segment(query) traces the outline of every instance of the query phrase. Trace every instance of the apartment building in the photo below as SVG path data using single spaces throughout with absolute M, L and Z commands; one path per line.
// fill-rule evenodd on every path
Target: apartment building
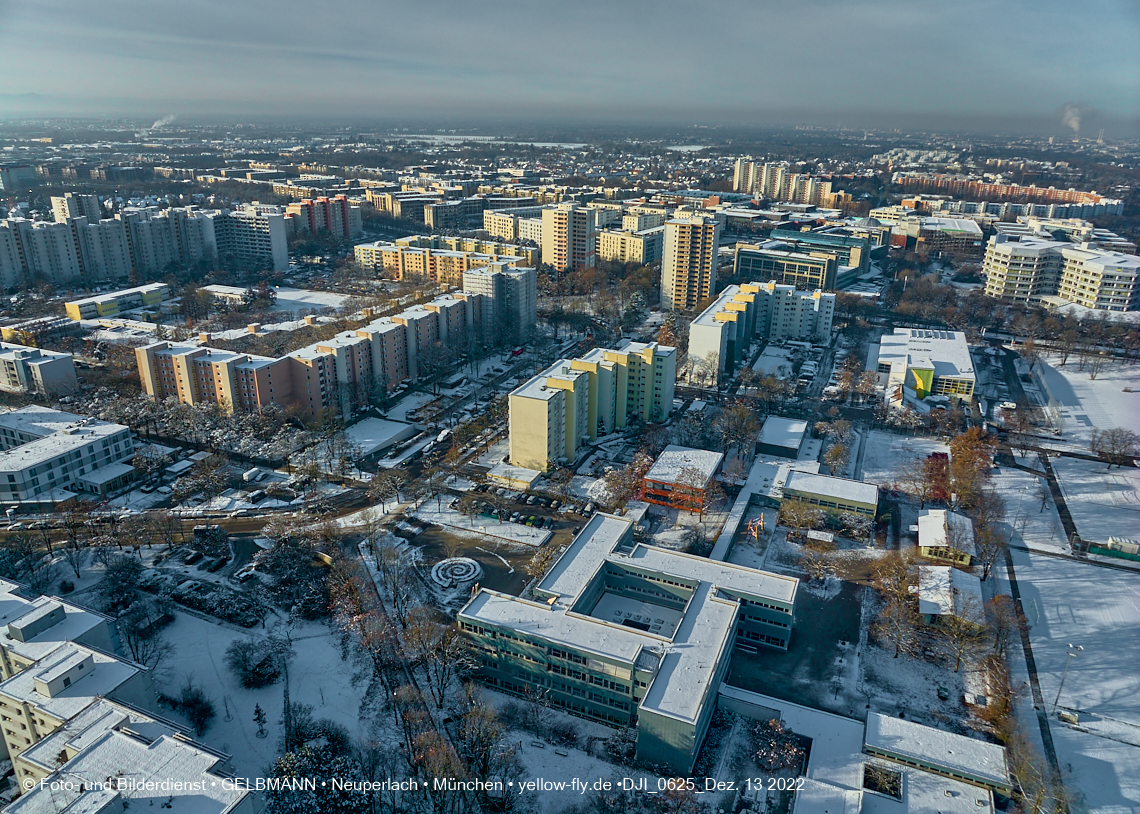
M 8 760 L 17 759 L 24 751 L 59 729 L 101 698 L 108 698 L 144 708 L 156 707 L 155 692 L 149 672 L 142 666 L 100 650 L 68 641 L 61 644 L 27 668 L 0 683 L 0 719 Z
M 229 411 L 258 411 L 270 405 L 297 408 L 309 419 L 333 412 L 345 417 L 406 381 L 422 375 L 419 362 L 429 347 L 440 345 L 446 339 L 452 349 L 469 334 L 480 336 L 486 334 L 481 322 L 486 309 L 480 294 L 461 291 L 341 333 L 276 359 L 194 345 L 156 342 L 134 350 L 144 393 L 158 399 L 173 397 L 186 404 L 216 403 Z
M 58 396 L 78 392 L 78 383 L 73 360 L 70 354 L 29 347 L 19 344 L 0 342 L 0 391 Z
M 97 196 L 92 194 L 83 194 L 67 192 L 62 196 L 52 196 L 51 201 L 54 221 L 58 223 L 65 223 L 69 218 L 84 217 L 90 222 L 96 222 L 103 218 L 103 212 Z
M 538 252 L 532 249 L 482 241 L 472 241 L 479 249 L 449 248 L 444 240 L 433 236 L 414 241 L 410 238 L 395 242 L 379 241 L 354 246 L 354 258 L 365 269 L 374 271 L 389 279 L 400 280 L 415 277 L 427 278 L 442 286 L 460 286 L 465 271 L 488 266 L 507 267 L 528 265 L 527 260 L 537 260 Z M 459 239 L 453 245 L 463 245 Z
M 538 690 L 557 708 L 610 726 L 635 728 L 637 759 L 685 775 L 691 772 L 717 702 L 718 692 L 735 648 L 755 653 L 760 646 L 786 651 L 792 630 L 798 580 L 787 577 L 634 542 L 632 519 L 596 513 L 535 588 L 536 601 L 480 589 L 457 616 L 478 665 L 478 679 L 503 692 L 525 696 Z
M 741 278 L 773 281 L 780 285 L 787 285 L 799 290 L 834 291 L 839 265 L 837 257 L 833 253 L 817 252 L 802 252 L 791 250 L 786 244 L 776 241 L 769 241 L 763 244 L 736 243 L 734 259 L 734 275 Z
M 286 205 L 285 214 L 292 219 L 296 229 L 302 233 L 313 234 L 324 232 L 348 240 L 355 239 L 361 236 L 363 231 L 360 207 L 351 203 L 345 194 L 329 197 L 308 198 Z
M 664 225 L 636 231 L 619 231 L 603 230 L 598 232 L 597 245 L 597 259 L 622 263 L 634 263 L 642 265 L 651 265 L 661 260 L 664 240 Z M 644 216 L 634 216 L 639 219 Z
M 483 211 L 483 230 L 496 237 L 508 242 L 512 242 L 521 238 L 519 225 L 521 220 L 532 219 L 538 219 L 541 223 L 542 206 L 527 206 L 525 207 L 512 207 L 508 209 L 494 210 L 489 209 Z M 536 243 L 541 244 L 541 238 Z
M 713 295 L 716 291 L 717 269 L 721 223 L 714 218 L 696 215 L 688 218 L 675 218 L 665 223 L 663 241 L 661 302 L 662 308 L 669 310 L 691 310 L 701 301 Z
M 1097 310 L 1122 312 L 1140 310 L 1140 258 L 1103 249 L 1092 243 L 1075 244 L 1033 236 L 998 234 L 989 239 L 983 263 L 983 272 L 986 278 L 985 294 L 1005 301 L 1039 303 L 1055 307 L 1069 302 Z
M 125 224 L 119 219 L 106 219 L 90 222 L 84 217 L 76 217 L 67 222 L 72 231 L 77 248 L 84 281 L 90 283 L 108 281 L 127 280 L 133 267 Z
M 495 260 L 510 259 L 512 265 L 536 268 L 541 261 L 541 251 L 533 247 L 474 237 L 431 234 L 433 235 L 410 235 L 393 241 L 396 245 L 422 248 L 441 249 L 487 256 Z
M 585 442 L 635 421 L 650 423 L 665 421 L 671 409 L 676 376 L 676 348 L 652 344 L 630 342 L 619 349 L 596 349 L 578 359 L 563 359 L 514 390 L 509 397 L 509 429 L 510 463 L 523 468 L 546 472 L 554 462 L 574 460 Z
M 1051 203 L 1075 204 L 1098 204 L 1104 207 L 1103 212 L 1096 214 L 1123 214 L 1123 200 L 1110 199 L 1095 192 L 1086 192 L 1073 189 L 1062 189 L 994 183 L 959 175 L 896 172 L 892 178 L 892 183 L 904 189 L 940 193 L 958 197 L 983 198 L 1003 198 Z
M 904 328 L 896 328 L 893 334 L 885 334 L 877 344 L 871 346 L 868 355 L 867 369 L 876 371 L 889 403 L 900 403 L 905 398 L 921 401 L 930 395 L 943 395 L 957 401 L 971 401 L 975 385 L 975 373 L 965 336 L 962 332 Z
M 170 298 L 170 289 L 166 283 L 153 283 L 146 285 L 104 293 L 81 299 L 65 302 L 65 310 L 68 317 L 75 321 L 114 317 L 128 311 L 140 308 L 158 308 Z
M 1030 215 L 1020 215 L 1014 223 L 1000 222 L 992 224 L 996 233 L 1022 237 L 1036 237 L 1052 240 L 1057 240 L 1063 237 L 1074 243 L 1091 243 L 1104 250 L 1125 254 L 1137 254 L 1136 244 L 1107 229 L 1097 228 L 1092 222 L 1079 218 L 1049 218 Z
M 464 291 L 483 296 L 489 304 L 490 322 L 484 321 L 487 329 L 492 331 L 492 344 L 517 344 L 528 339 L 534 332 L 537 321 L 537 271 L 533 268 L 524 268 L 488 265 L 463 272 L 461 283 Z
M 158 704 L 150 676 L 144 667 L 114 655 L 116 645 L 112 618 L 53 597 L 28 598 L 18 584 L 0 579 L 0 617 L 7 622 L 0 635 L 0 732 L 3 746 L 23 795 L 4 810 L 51 814 L 63 806 L 76 806 L 73 810 L 118 812 L 127 804 L 124 798 L 144 799 L 154 791 L 145 784 L 151 780 L 200 782 L 192 791 L 179 792 L 174 784 L 164 794 L 168 808 L 185 795 L 200 810 L 206 797 L 222 803 L 201 810 L 219 813 L 260 811 L 260 801 L 244 792 L 221 789 L 229 757 L 193 742 L 180 727 L 150 712 Z M 97 789 L 110 778 L 128 776 L 140 787 L 125 785 L 109 792 Z M 67 781 L 50 784 L 54 778 Z
M 8 240 L 2 240 L 15 249 L 18 266 L 11 266 L 11 249 L 0 255 L 0 261 L 8 266 L 2 270 L 5 284 L 10 287 L 35 284 L 41 282 L 57 285 L 68 285 L 82 278 L 79 251 L 70 226 L 65 223 L 36 222 L 18 219 L 0 220 L 0 232 L 6 232 Z
M 829 339 L 834 316 L 835 295 L 817 290 L 813 292 L 796 290 L 791 286 L 770 281 L 766 283 L 753 283 L 727 286 L 708 307 L 691 321 L 689 338 L 690 380 L 716 382 L 723 374 L 731 374 L 754 340 L 788 339 L 825 344 Z
M 284 214 L 280 207 L 258 207 L 250 204 L 234 210 L 222 210 L 205 214 L 213 220 L 215 243 L 219 258 L 231 256 L 244 264 L 257 266 L 275 271 L 286 271 L 288 267 L 287 232 Z
M 133 478 L 134 470 L 130 463 L 135 451 L 129 427 L 47 408 L 32 405 L 0 415 L 0 503 L 52 504 L 69 501 L 79 495 L 104 496 L 127 484 Z
M 594 266 L 596 258 L 596 214 L 595 210 L 573 203 L 555 205 L 542 210 L 542 237 L 540 242 L 543 262 L 552 266 L 559 272 L 573 271 Z

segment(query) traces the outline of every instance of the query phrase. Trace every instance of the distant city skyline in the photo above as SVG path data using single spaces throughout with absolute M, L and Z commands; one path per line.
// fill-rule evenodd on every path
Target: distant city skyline
M 333 9 L 289 1 L 222 4 L 200 0 L 158 6 L 130 0 L 22 3 L 0 0 L 0 46 L 5 54 L 5 88 L 0 91 L 0 119 L 30 116 L 261 117 L 389 122 L 465 120 L 695 124 L 852 126 L 1071 134 L 1079 121 L 1081 135 L 1128 137 L 1140 134 L 1140 8 L 1128 0 L 1114 0 L 931 4 L 885 0 L 852 4 L 821 0 L 797 4 L 634 2 L 616 4 L 590 0 L 556 7 L 522 2 L 342 3 Z

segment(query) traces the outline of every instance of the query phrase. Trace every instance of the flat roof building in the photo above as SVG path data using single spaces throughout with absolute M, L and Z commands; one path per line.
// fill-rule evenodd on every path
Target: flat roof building
M 984 602 L 980 580 L 975 574 L 948 566 L 923 566 L 918 566 L 919 579 L 918 592 L 919 613 L 924 624 L 935 626 L 945 624 L 951 616 L 981 627 L 985 622 Z
M 724 454 L 701 449 L 694 449 L 669 444 L 661 453 L 643 479 L 644 501 L 694 513 L 703 509 L 707 491 L 724 459 Z
M 78 382 L 72 355 L 13 343 L 0 342 L 0 391 L 57 396 L 78 392 Z
M 170 297 L 169 285 L 163 283 L 152 283 L 147 285 L 94 295 L 86 298 L 65 302 L 65 309 L 68 317 L 74 321 L 114 317 L 131 310 L 146 307 L 158 307 Z
M 612 726 L 637 726 L 637 759 L 686 775 L 692 768 L 716 704 L 717 694 L 735 646 L 752 651 L 761 646 L 786 650 L 790 636 L 798 584 L 796 579 L 635 543 L 631 519 L 596 513 L 534 589 L 538 602 L 481 589 L 459 613 L 459 622 L 479 663 L 478 677 L 488 685 L 516 695 L 543 690 L 554 707 Z
M 797 460 L 808 432 L 808 422 L 800 419 L 791 419 L 770 415 L 765 420 L 757 441 L 757 450 L 758 454 L 775 456 Z
M 975 372 L 964 332 L 907 328 L 896 328 L 894 333 L 885 335 L 869 351 L 867 369 L 877 371 L 880 386 L 884 388 L 888 403 L 899 404 L 907 397 L 920 401 L 931 395 L 945 395 L 953 399 L 969 401 L 973 395 L 975 383 Z
M 873 484 L 848 479 L 808 472 L 792 470 L 788 474 L 782 490 L 782 500 L 795 499 L 817 506 L 831 513 L 849 512 L 874 518 L 877 514 L 878 500 L 878 487 Z
M 509 422 L 510 464 L 528 469 L 546 471 L 554 462 L 573 460 L 584 443 L 637 420 L 648 423 L 665 421 L 671 409 L 676 376 L 676 349 L 654 343 L 630 342 L 618 349 L 596 348 L 581 358 L 561 360 L 514 390 L 509 396 Z
M 127 483 L 135 472 L 129 462 L 134 456 L 133 438 L 129 427 L 52 409 L 32 405 L 0 415 L 0 503 L 57 503 L 75 498 L 77 493 L 104 495 Z

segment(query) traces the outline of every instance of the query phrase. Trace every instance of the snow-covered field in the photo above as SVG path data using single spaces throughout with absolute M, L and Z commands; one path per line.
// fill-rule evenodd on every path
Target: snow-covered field
M 1107 541 L 1109 536 L 1136 537 L 1140 531 L 1140 471 L 1128 468 L 1107 469 L 1105 464 L 1076 458 L 1060 457 L 1052 461 L 1053 469 L 1078 532 L 1083 540 L 1102 543 Z
M 1006 522 L 1012 546 L 1065 554 L 1071 553 L 1068 541 L 1052 498 L 1048 497 L 1042 509 L 1043 487 L 1039 476 L 1012 467 L 1004 467 L 992 474 L 991 482 L 994 488 L 1006 501 Z M 1036 460 L 1026 460 L 1030 465 L 1041 466 Z
M 166 638 L 175 646 L 174 657 L 159 670 L 164 692 L 177 695 L 187 675 L 203 688 L 215 705 L 217 714 L 200 741 L 231 754 L 236 776 L 257 777 L 265 774 L 278 754 L 284 683 L 252 690 L 242 688 L 224 661 L 226 648 L 235 640 L 252 634 L 229 627 L 213 623 L 179 612 L 175 621 L 165 631 Z M 354 738 L 362 734 L 360 705 L 368 681 L 354 682 L 352 663 L 342 660 L 338 635 L 322 624 L 301 622 L 294 625 L 291 635 L 296 655 L 289 667 L 291 701 L 312 705 L 314 717 L 331 719 L 347 727 Z M 253 719 L 255 704 L 260 705 L 267 718 L 267 737 L 258 739 Z
M 882 486 L 891 484 L 895 480 L 901 464 L 912 459 L 924 459 L 934 452 L 948 452 L 948 446 L 934 438 L 917 437 L 877 431 L 873 431 L 868 434 L 863 454 L 862 468 L 858 475 L 861 480 Z
M 284 287 L 275 288 L 277 298 L 272 310 L 277 311 L 297 311 L 308 310 L 315 311 L 326 308 L 340 308 L 350 297 L 330 292 L 324 292 Z
M 433 500 L 428 500 L 414 513 L 415 517 L 425 522 L 446 527 L 449 531 L 457 536 L 469 539 L 495 538 L 525 545 L 539 547 L 551 537 L 551 531 L 538 529 L 524 525 L 482 516 L 472 518 L 450 508 L 447 500 L 440 504 Z
M 1050 710 L 1061 688 L 1059 707 L 1079 714 L 1079 730 L 1050 717 L 1058 758 L 1068 783 L 1083 795 L 1089 811 L 1132 812 L 1140 805 L 1140 735 L 1140 580 L 1135 575 L 1082 562 L 1013 551 L 1015 567 L 1027 619 L 1042 695 Z M 1085 648 L 1070 661 L 1067 644 Z M 1070 664 L 1061 689 L 1066 662 Z
M 1078 360 L 1072 356 L 1064 367 L 1058 367 L 1059 359 L 1039 363 L 1038 371 L 1053 397 L 1060 403 L 1064 417 L 1064 439 L 1087 447 L 1092 430 L 1124 427 L 1140 434 L 1140 366 L 1108 365 L 1099 372 L 1096 379 L 1090 379 L 1088 372 L 1078 370 Z M 1133 387 L 1137 392 L 1124 392 L 1124 387 Z

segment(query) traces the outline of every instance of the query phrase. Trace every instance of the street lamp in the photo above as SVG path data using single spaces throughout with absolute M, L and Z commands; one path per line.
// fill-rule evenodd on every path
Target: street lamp
M 1059 702 L 1059 700 L 1071 661 L 1075 657 L 1083 650 L 1083 646 L 1074 645 L 1070 642 L 1067 646 L 1068 650 L 1068 657 L 1061 681 L 1053 707 L 1052 713 L 1055 713 Z

